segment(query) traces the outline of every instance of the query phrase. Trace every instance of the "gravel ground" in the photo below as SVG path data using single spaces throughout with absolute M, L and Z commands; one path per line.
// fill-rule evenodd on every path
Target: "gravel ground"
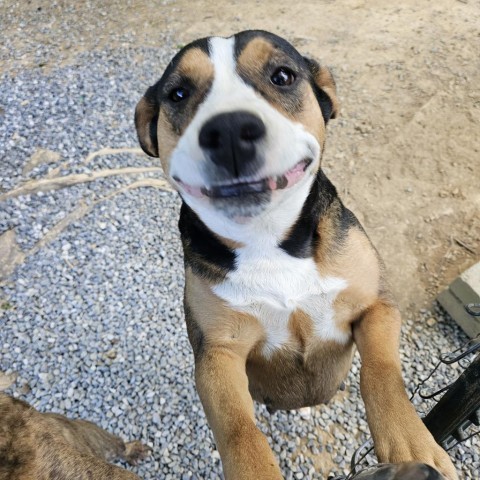
M 138 439 L 152 447 L 153 455 L 132 470 L 145 479 L 220 479 L 220 461 L 193 384 L 193 359 L 185 330 L 182 311 L 183 265 L 177 226 L 179 203 L 175 194 L 150 187 L 114 193 L 140 176 L 122 176 L 86 183 L 53 192 L 20 196 L 0 203 L 0 234 L 14 228 L 21 250 L 33 251 L 3 285 L 0 294 L 0 370 L 20 374 L 9 393 L 23 398 L 42 411 L 54 411 L 73 417 L 86 418 L 127 439 Z M 77 64 L 46 72 L 40 69 L 19 71 L 13 78 L 6 74 L 0 78 L 0 194 L 23 182 L 22 169 L 38 148 L 52 150 L 62 156 L 55 164 L 37 166 L 26 178 L 40 178 L 61 162 L 68 162 L 61 173 L 87 173 L 101 169 L 126 166 L 149 167 L 155 165 L 145 156 L 126 154 L 102 156 L 86 167 L 80 163 L 88 154 L 103 147 L 136 147 L 132 109 L 146 86 L 154 81 L 173 52 L 167 49 L 126 49 L 83 54 Z M 262 406 L 256 406 L 260 427 L 269 437 L 287 479 L 326 478 L 326 471 L 345 472 L 351 455 L 368 433 L 358 382 L 359 362 L 357 356 L 344 392 L 339 392 L 329 405 L 300 412 L 278 412 L 270 416 Z M 463 334 L 440 310 L 419 312 L 404 323 L 402 357 L 409 389 L 432 368 L 440 352 L 450 351 L 466 340 Z M 474 479 L 480 470 L 478 439 L 456 450 L 454 455 L 463 478 Z M 34 251 L 36 243 L 81 203 L 92 206 L 87 214 L 73 222 L 44 248 Z M 439 385 L 446 381 L 443 374 L 433 380 Z

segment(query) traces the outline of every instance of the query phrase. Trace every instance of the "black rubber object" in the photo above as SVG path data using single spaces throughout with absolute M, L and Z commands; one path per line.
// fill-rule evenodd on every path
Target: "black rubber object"
M 480 423 L 480 354 L 475 359 L 464 371 L 427 415 L 423 420 L 425 424 L 434 437 L 437 442 L 447 449 L 458 442 L 463 440 L 466 435 L 465 430 L 473 424 L 479 427 Z

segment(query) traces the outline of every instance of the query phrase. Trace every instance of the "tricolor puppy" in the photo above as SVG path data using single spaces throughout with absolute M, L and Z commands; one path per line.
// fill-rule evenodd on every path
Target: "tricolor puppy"
M 348 372 L 355 344 L 362 358 L 361 388 L 378 457 L 383 462 L 418 460 L 437 467 L 452 480 L 457 476 L 448 455 L 438 446 L 411 406 L 403 385 L 398 350 L 401 317 L 387 289 L 380 259 L 355 216 L 342 203 L 321 168 L 327 122 L 338 114 L 334 80 L 328 69 L 300 55 L 287 41 L 264 31 L 244 31 L 229 38 L 211 37 L 188 44 L 172 60 L 161 79 L 147 91 L 138 104 L 135 118 L 140 144 L 147 154 L 160 158 L 166 174 L 183 201 L 179 224 L 184 250 L 186 274 L 185 309 L 188 332 L 195 356 L 197 388 L 220 452 L 227 479 L 276 479 L 283 478 L 267 440 L 255 425 L 252 398 L 274 409 L 296 409 L 329 401 Z

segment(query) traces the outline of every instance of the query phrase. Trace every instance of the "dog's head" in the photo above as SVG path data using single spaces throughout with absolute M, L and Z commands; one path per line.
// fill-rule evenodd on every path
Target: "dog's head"
M 195 41 L 185 47 L 175 56 L 158 82 L 148 90 L 137 105 L 135 119 L 138 136 L 143 150 L 151 156 L 160 157 L 166 175 L 188 205 L 200 214 L 219 214 L 234 221 L 244 222 L 274 208 L 297 192 L 306 195 L 319 165 L 325 138 L 325 125 L 338 111 L 334 80 L 328 69 L 303 56 L 285 40 L 273 34 L 261 31 L 244 31 L 229 38 L 211 37 Z

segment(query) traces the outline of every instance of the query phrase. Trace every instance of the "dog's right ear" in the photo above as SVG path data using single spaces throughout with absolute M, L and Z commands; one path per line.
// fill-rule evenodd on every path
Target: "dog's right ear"
M 144 152 L 153 157 L 159 157 L 158 141 L 157 134 L 157 129 L 159 110 L 159 103 L 157 98 L 155 86 L 151 86 L 137 104 L 135 112 L 135 125 L 140 145 Z
M 321 109 L 322 115 L 326 125 L 329 120 L 337 117 L 339 113 L 339 103 L 337 98 L 335 82 L 332 74 L 329 69 L 321 65 L 316 61 L 307 57 L 303 57 L 310 71 L 312 86 L 316 97 Z

